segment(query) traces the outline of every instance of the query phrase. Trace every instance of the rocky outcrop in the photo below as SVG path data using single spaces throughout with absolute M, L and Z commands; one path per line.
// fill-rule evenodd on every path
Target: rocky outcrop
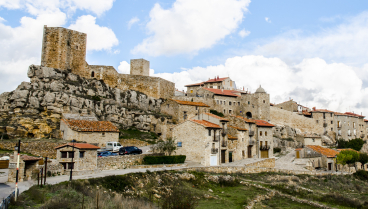
M 12 138 L 16 137 L 27 138 L 25 137 L 36 138 L 60 138 L 59 126 L 63 113 L 71 113 L 94 116 L 101 120 L 106 120 L 112 122 L 119 127 L 124 128 L 134 126 L 139 129 L 147 131 L 152 130 L 159 133 L 162 125 L 167 123 L 167 117 L 158 114 L 160 107 L 164 100 L 160 99 L 155 99 L 136 91 L 122 91 L 119 89 L 108 86 L 101 80 L 84 78 L 66 71 L 62 71 L 53 68 L 30 65 L 28 72 L 28 76 L 31 82 L 22 82 L 15 91 L 2 93 L 0 96 L 0 138 L 4 133 Z
M 273 129 L 273 136 L 282 139 L 289 138 L 293 138 L 295 141 L 297 134 L 301 134 L 301 131 L 299 129 L 290 127 L 291 126 L 285 125 L 277 125 L 277 123 Z

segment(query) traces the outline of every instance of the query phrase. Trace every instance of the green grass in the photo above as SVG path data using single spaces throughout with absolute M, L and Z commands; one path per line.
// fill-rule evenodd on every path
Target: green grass
M 257 209 L 262 209 L 267 208 L 265 209 L 272 208 L 283 209 L 283 208 L 287 209 L 292 208 L 314 209 L 316 207 L 306 204 L 300 203 L 293 201 L 290 199 L 277 195 L 274 196 L 274 197 L 269 200 L 265 200 L 260 203 L 256 204 L 254 208 Z
M 156 133 L 150 132 L 144 132 L 137 129 L 133 127 L 133 128 L 128 129 L 126 130 L 120 129 L 120 139 L 135 139 L 145 141 L 152 144 L 153 143 L 155 143 L 158 138 L 158 136 Z

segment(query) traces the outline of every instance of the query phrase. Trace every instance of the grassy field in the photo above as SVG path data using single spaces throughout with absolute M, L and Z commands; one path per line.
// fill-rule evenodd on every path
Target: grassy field
M 270 195 L 271 190 L 286 195 L 336 208 L 368 208 L 368 179 L 362 180 L 353 175 L 339 176 L 326 176 L 322 177 L 303 175 L 290 175 L 279 173 L 268 173 L 229 175 L 225 174 L 214 174 L 199 172 L 186 172 L 172 171 L 151 172 L 137 173 L 84 180 L 76 180 L 72 182 L 64 182 L 57 185 L 48 185 L 42 188 L 34 186 L 20 196 L 20 200 L 12 204 L 11 208 L 118 208 L 131 209 L 135 208 L 194 209 L 234 209 L 242 209 L 258 196 Z M 258 202 L 252 208 L 316 208 L 311 205 L 292 200 L 288 197 L 284 197 L 277 194 Z

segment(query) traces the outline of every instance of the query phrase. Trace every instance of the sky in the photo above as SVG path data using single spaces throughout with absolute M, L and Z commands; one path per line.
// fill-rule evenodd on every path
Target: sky
M 23 81 L 29 81 L 27 74 L 28 66 L 32 64 L 40 65 L 43 26 L 54 27 L 63 27 L 87 33 L 87 62 L 92 65 L 112 65 L 119 73 L 129 73 L 129 59 L 143 58 L 150 61 L 151 75 L 159 77 L 175 82 L 177 90 L 185 90 L 184 85 L 204 81 L 215 76 L 228 77 L 235 81 L 238 88 L 244 88 L 253 92 L 261 85 L 270 95 L 271 103 L 279 103 L 292 99 L 305 106 L 342 112 L 350 111 L 364 115 L 368 115 L 368 1 L 354 0 L 347 1 L 337 0 L 312 0 L 306 1 L 284 0 L 280 1 L 266 0 L 141 0 L 0 0 L 0 93 L 14 90 Z

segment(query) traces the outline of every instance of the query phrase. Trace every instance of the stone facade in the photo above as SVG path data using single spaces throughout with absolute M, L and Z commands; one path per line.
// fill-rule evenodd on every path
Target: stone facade
M 101 65 L 88 65 L 85 60 L 86 52 L 86 38 L 87 34 L 82 33 L 68 29 L 57 27 L 49 27 L 45 26 L 44 29 L 41 66 L 49 67 L 58 69 L 62 71 L 68 71 L 85 78 L 96 78 L 105 82 L 109 87 L 119 89 L 123 91 L 130 90 L 138 91 L 157 99 L 162 98 L 167 99 L 174 96 L 175 84 L 162 78 L 154 77 L 149 76 L 149 62 L 143 59 L 131 59 L 131 74 L 119 74 L 114 67 Z
M 143 158 L 148 155 L 142 154 L 138 155 L 129 155 L 115 156 L 105 157 L 101 157 L 97 159 L 97 168 L 100 170 L 109 170 L 126 169 L 131 167 L 132 166 L 137 165 L 141 165 L 143 161 Z
M 321 136 L 317 135 L 307 134 L 303 134 L 301 135 L 297 135 L 296 137 L 296 141 L 300 142 L 304 145 L 302 146 L 313 145 L 322 146 L 322 141 Z
M 41 158 L 34 157 L 20 154 L 20 158 L 19 163 L 18 182 L 29 181 L 36 178 L 36 175 L 39 171 L 39 160 L 41 160 Z M 15 151 L 13 156 L 10 156 L 9 166 L 8 175 L 8 182 L 15 182 L 16 180 L 16 176 L 18 153 L 19 152 Z
M 184 86 L 187 87 L 187 92 L 188 96 L 192 96 L 190 97 L 196 96 L 196 93 L 199 89 L 204 87 L 205 88 L 217 89 L 232 90 L 236 90 L 236 86 L 234 81 L 233 81 L 228 77 L 223 78 L 215 77 L 214 79 L 210 79 L 207 81 L 195 84 L 191 84 Z
M 171 115 L 173 118 L 174 123 L 181 123 L 185 121 L 185 120 L 189 118 L 193 118 L 195 116 L 204 112 L 209 112 L 209 106 L 203 103 L 199 102 L 193 102 L 177 100 L 170 99 L 165 102 L 161 105 L 161 113 Z
M 273 107 L 279 108 L 287 111 L 293 112 L 297 112 L 299 111 L 298 106 L 298 105 L 295 101 L 291 100 L 278 104 L 275 104 Z

